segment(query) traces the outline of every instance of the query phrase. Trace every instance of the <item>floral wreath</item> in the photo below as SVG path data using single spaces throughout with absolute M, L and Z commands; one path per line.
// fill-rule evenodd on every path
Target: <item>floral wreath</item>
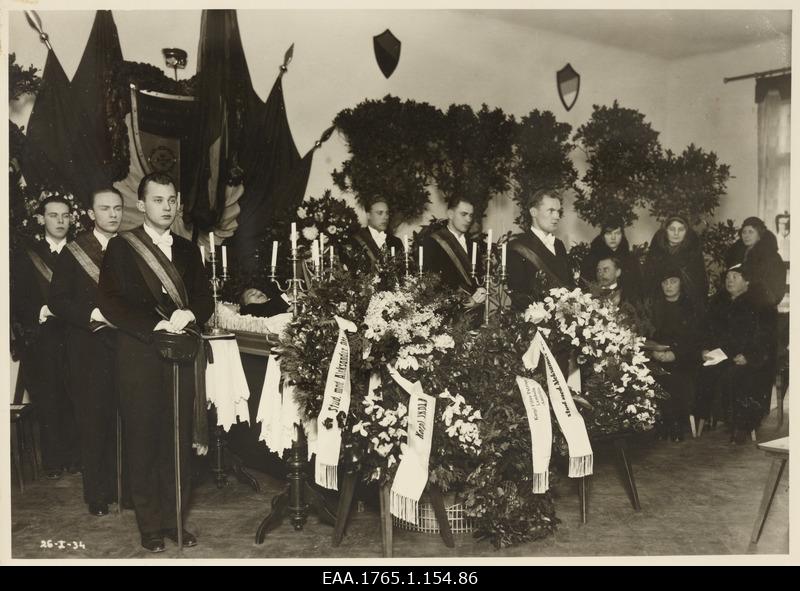
M 21 220 L 17 229 L 23 234 L 39 241 L 45 239 L 44 218 L 41 212 L 42 203 L 53 197 L 60 197 L 66 202 L 69 208 L 70 223 L 67 235 L 68 240 L 74 239 L 76 235 L 90 227 L 90 221 L 87 210 L 83 206 L 71 193 L 48 190 L 42 190 L 38 196 L 25 197 L 25 216 Z

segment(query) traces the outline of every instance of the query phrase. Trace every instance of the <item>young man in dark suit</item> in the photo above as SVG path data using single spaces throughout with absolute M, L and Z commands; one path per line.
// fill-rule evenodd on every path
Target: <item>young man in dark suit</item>
M 458 199 L 449 204 L 447 211 L 448 222 L 446 226 L 437 230 L 426 236 L 423 242 L 423 269 L 436 273 L 441 277 L 443 283 L 458 291 L 462 294 L 465 307 L 473 309 L 484 303 L 487 295 L 485 288 L 477 286 L 475 279 L 471 275 L 471 260 L 466 233 L 471 226 L 474 214 L 474 205 L 465 199 Z
M 404 255 L 403 244 L 401 240 L 388 232 L 390 217 L 390 209 L 388 204 L 384 199 L 376 198 L 370 204 L 367 210 L 367 226 L 358 231 L 352 238 L 351 246 L 355 252 L 365 254 L 373 269 L 377 266 L 382 256 L 389 257 L 394 248 L 395 257 L 401 259 Z
M 98 308 L 98 287 L 100 270 L 108 241 L 116 235 L 122 219 L 123 199 L 117 189 L 107 188 L 93 192 L 89 216 L 94 222 L 94 229 L 83 233 L 65 247 L 56 264 L 50 291 L 49 305 L 53 313 L 66 324 L 66 353 L 71 397 L 76 411 L 83 468 L 83 493 L 90 513 L 96 516 L 108 514 L 108 504 L 116 499 L 116 420 L 117 398 L 114 371 L 114 337 L 112 328 Z
M 116 364 L 132 497 L 143 546 L 152 553 L 164 551 L 164 536 L 177 541 L 171 365 L 160 357 L 155 332 L 162 331 L 173 333 L 194 332 L 208 320 L 213 310 L 213 299 L 198 248 L 188 241 L 169 232 L 177 213 L 176 188 L 170 177 L 160 172 L 144 176 L 139 186 L 137 207 L 144 215 L 144 224 L 111 240 L 103 261 L 99 289 L 99 308 L 104 317 L 118 328 Z M 191 448 L 192 414 L 195 396 L 194 363 L 180 363 L 180 435 L 182 508 L 188 499 L 188 461 Z M 183 546 L 196 546 L 196 538 L 188 532 L 183 532 Z
M 47 479 L 60 479 L 64 468 L 74 473 L 80 472 L 80 460 L 73 409 L 67 394 L 64 342 L 65 328 L 63 320 L 55 316 L 49 305 L 49 294 L 54 268 L 60 252 L 65 248 L 70 222 L 69 204 L 61 197 L 54 196 L 44 200 L 39 208 L 43 219 L 45 239 L 40 241 L 32 241 L 19 247 L 12 258 L 11 277 L 11 307 L 13 323 L 21 342 L 21 366 L 25 385 L 37 410 L 40 429 L 42 463 Z
M 562 202 L 558 194 L 548 190 L 538 190 L 527 201 L 527 213 L 531 222 L 530 227 L 509 242 L 508 265 L 508 285 L 511 293 L 512 307 L 518 311 L 522 311 L 535 301 L 540 301 L 545 297 L 548 289 L 558 287 L 573 288 L 574 284 L 565 246 L 554 234 L 562 216 Z

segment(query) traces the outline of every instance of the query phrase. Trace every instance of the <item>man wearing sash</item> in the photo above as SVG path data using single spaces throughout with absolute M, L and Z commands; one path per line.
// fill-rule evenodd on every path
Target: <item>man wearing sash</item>
M 55 263 L 66 244 L 70 220 L 69 205 L 62 197 L 52 196 L 43 201 L 39 210 L 44 219 L 45 240 L 33 241 L 19 248 L 12 260 L 11 304 L 13 321 L 22 345 L 21 352 L 21 367 L 26 387 L 37 410 L 40 428 L 42 465 L 48 479 L 59 479 L 65 468 L 72 472 L 80 471 L 80 463 L 74 414 L 67 394 L 65 377 L 64 326 L 63 320 L 55 316 L 49 305 L 49 294 Z
M 122 218 L 123 198 L 116 189 L 108 188 L 93 192 L 89 216 L 94 222 L 94 230 L 83 233 L 65 247 L 55 266 L 50 292 L 50 307 L 54 314 L 66 323 L 66 355 L 71 396 L 76 412 L 83 469 L 83 492 L 90 514 L 101 516 L 108 514 L 108 504 L 116 499 L 116 420 L 117 398 L 114 381 L 114 338 L 108 322 L 98 308 L 98 283 L 103 259 L 109 240 L 116 235 Z
M 530 227 L 509 242 L 508 265 L 508 285 L 511 293 L 512 307 L 518 311 L 522 311 L 535 301 L 541 301 L 546 295 L 547 290 L 557 287 L 573 288 L 574 284 L 564 244 L 554 234 L 562 215 L 561 197 L 556 193 L 548 190 L 538 190 L 528 199 L 526 212 L 531 222 Z
M 382 256 L 391 256 L 392 247 L 396 255 L 401 261 L 404 253 L 402 240 L 387 232 L 390 219 L 390 209 L 386 200 L 379 197 L 371 202 L 367 210 L 367 226 L 358 231 L 352 238 L 352 247 L 355 252 L 364 254 L 370 262 L 372 270 L 376 267 Z
M 475 279 L 471 277 L 471 261 L 466 234 L 472 223 L 474 212 L 474 205 L 465 199 L 457 199 L 450 203 L 447 211 L 448 225 L 430 234 L 423 240 L 424 269 L 439 274 L 443 283 L 462 293 L 465 307 L 475 308 L 483 303 L 488 295 L 485 288 L 477 286 Z
M 109 241 L 101 272 L 99 288 L 99 308 L 104 317 L 118 328 L 116 367 L 118 374 L 120 403 L 130 476 L 130 487 L 143 547 L 152 552 L 164 551 L 164 536 L 177 541 L 172 402 L 170 363 L 161 358 L 154 340 L 155 331 L 194 332 L 207 321 L 213 310 L 213 300 L 198 248 L 188 241 L 169 232 L 177 213 L 176 189 L 170 177 L 159 172 L 144 176 L 139 186 L 137 208 L 144 213 L 144 224 Z M 191 447 L 192 415 L 195 394 L 194 367 L 190 362 L 180 364 L 180 441 L 183 508 L 188 500 L 188 460 Z M 183 546 L 196 546 L 196 538 L 188 532 L 183 532 Z

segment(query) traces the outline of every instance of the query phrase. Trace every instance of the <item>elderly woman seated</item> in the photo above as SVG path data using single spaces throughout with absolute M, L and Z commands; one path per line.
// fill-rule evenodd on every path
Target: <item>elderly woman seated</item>
M 677 442 L 683 439 L 689 416 L 695 400 L 695 385 L 699 368 L 700 336 L 698 324 L 699 310 L 683 290 L 680 269 L 667 263 L 660 270 L 661 292 L 652 302 L 652 316 L 653 332 L 646 345 L 651 351 L 650 355 L 661 371 L 657 373 L 656 379 L 669 395 L 663 406 L 663 436 Z
M 747 434 L 758 426 L 762 415 L 761 401 L 758 390 L 758 371 L 766 359 L 766 350 L 757 302 L 749 288 L 751 277 L 747 268 L 737 264 L 727 270 L 724 280 L 725 289 L 720 291 L 711 303 L 707 319 L 706 334 L 702 354 L 704 365 L 701 372 L 700 389 L 698 403 L 698 415 L 704 421 L 712 417 L 723 417 L 731 432 L 731 441 L 740 444 L 745 442 Z

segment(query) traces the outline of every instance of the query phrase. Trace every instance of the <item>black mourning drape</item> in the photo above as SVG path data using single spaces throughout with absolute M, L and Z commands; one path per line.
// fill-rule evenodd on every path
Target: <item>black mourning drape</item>
M 29 120 L 22 164 L 23 174 L 28 185 L 50 189 L 61 188 L 72 192 L 85 203 L 93 189 L 108 185 L 116 177 L 111 169 L 111 147 L 106 122 L 106 88 L 111 68 L 122 59 L 115 23 L 109 11 L 98 11 L 90 37 L 74 80 L 71 84 L 54 52 L 49 49 L 39 91 Z

